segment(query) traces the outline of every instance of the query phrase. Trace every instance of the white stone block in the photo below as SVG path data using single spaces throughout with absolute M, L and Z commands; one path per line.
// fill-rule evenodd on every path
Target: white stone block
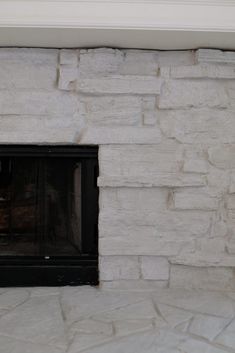
M 92 77 L 101 76 L 101 77 L 110 75 L 111 74 L 116 74 L 120 72 L 120 66 L 123 62 L 124 58 L 124 52 L 117 49 L 102 48 L 98 48 L 100 49 L 82 50 L 80 52 L 79 73 L 81 78 L 85 78 Z
M 229 193 L 235 193 L 235 172 L 234 170 L 231 174 L 230 178 Z
M 24 63 L 25 66 L 30 65 L 55 66 L 57 65 L 58 57 L 59 50 L 55 49 L 31 48 L 0 48 L 0 63 L 2 64 L 7 62 L 9 63 L 16 64 L 20 64 Z
M 8 90 L 2 90 L 0 93 L 0 114 L 3 115 L 42 116 L 49 118 L 53 116 L 61 117 L 62 116 L 66 119 L 73 117 L 78 114 L 79 104 L 77 97 L 73 95 L 55 90 L 51 91 L 41 90 L 22 90 L 18 91 Z M 24 121 L 27 127 L 27 119 Z
M 133 236 L 146 238 L 160 240 L 185 240 L 196 239 L 200 236 L 208 236 L 210 232 L 212 220 L 212 214 L 207 212 L 197 211 L 180 212 L 176 211 L 161 211 L 157 209 L 142 211 L 141 209 L 135 208 L 129 210 L 113 209 L 101 209 L 99 220 L 99 229 L 101 237 L 124 237 Z
M 229 102 L 225 87 L 217 82 L 205 81 L 198 81 L 176 80 L 174 81 L 170 81 L 164 84 L 162 88 L 162 92 L 160 96 L 158 101 L 158 105 L 160 109 L 178 109 L 182 108 L 203 107 L 225 108 L 228 106 Z
M 72 67 L 64 65 L 62 67 L 61 65 L 59 71 L 59 75 L 58 88 L 61 90 L 70 91 L 75 90 L 77 81 L 78 71 L 77 67 Z
M 194 246 L 193 242 L 188 240 L 181 241 L 177 240 L 172 240 L 160 239 L 155 236 L 149 236 L 145 234 L 138 235 L 134 234 L 128 235 L 123 236 L 111 236 L 103 238 L 102 236 L 100 239 L 99 246 L 100 254 L 101 256 L 128 255 L 135 256 L 133 255 L 157 256 L 172 256 L 176 255 L 185 248 L 193 250 Z
M 15 63 L 10 61 L 2 62 L 0 58 L 0 78 L 1 76 L 0 85 L 0 89 L 3 90 L 28 89 L 53 89 L 56 83 L 57 75 L 57 69 L 56 65 L 40 65 L 33 63 L 26 63 L 22 60 Z
M 143 110 L 143 124 L 152 126 L 156 125 L 157 121 L 156 101 L 156 98 L 154 97 L 145 97 L 142 102 Z
M 181 287 L 191 289 L 199 289 L 214 290 L 218 290 L 218 288 L 223 288 L 223 290 L 235 290 L 235 281 L 234 270 L 231 268 L 227 268 L 223 267 L 219 268 L 213 267 L 209 268 L 201 267 L 195 267 L 176 265 L 172 265 L 170 273 L 170 287 Z
M 78 64 L 79 52 L 78 50 L 70 49 L 61 49 L 59 53 L 60 53 L 60 64 L 63 65 L 67 65 L 76 67 Z
M 179 171 L 183 159 L 182 150 L 178 144 L 169 142 L 158 145 L 135 145 L 105 146 L 101 146 L 99 154 L 100 168 L 100 175 L 126 177 L 135 179 L 139 176 L 143 176 L 143 178 L 152 177 L 161 173 L 170 173 Z
M 149 76 L 120 76 L 115 76 L 96 78 L 83 78 L 79 77 L 77 84 L 77 91 L 82 93 L 97 94 L 144 94 L 156 95 L 160 94 L 160 91 L 162 82 L 160 78 Z
M 212 195 L 205 191 L 190 191 L 184 190 L 182 191 L 178 191 L 174 192 L 173 198 L 174 202 L 173 208 L 177 210 L 201 210 L 208 211 L 215 210 L 218 208 L 219 200 L 218 198 Z
M 206 160 L 194 159 L 190 159 L 192 160 L 188 160 L 184 161 L 183 167 L 183 171 L 188 173 L 199 173 L 206 174 L 208 171 L 208 163 Z
M 161 140 L 161 133 L 158 127 L 151 128 L 146 126 L 144 127 L 132 127 L 128 126 L 124 128 L 122 127 L 108 127 L 106 126 L 102 127 L 92 126 L 88 126 L 88 128 L 84 130 L 82 136 L 79 133 L 77 142 L 84 144 L 88 144 L 107 145 L 116 145 L 128 144 L 132 145 L 136 144 L 141 145 L 145 145 L 152 144 L 150 145 L 160 144 Z
M 207 78 L 212 79 L 234 79 L 235 77 L 235 67 L 231 66 L 220 65 L 216 65 L 200 64 L 202 65 L 185 66 L 171 67 L 170 70 L 170 77 L 178 79 L 184 78 L 188 79 L 192 78 L 193 79 Z
M 152 280 L 168 280 L 169 278 L 169 263 L 167 259 L 163 257 L 153 256 L 142 256 L 141 259 L 141 271 L 143 279 Z
M 99 195 L 99 202 L 100 210 L 105 209 L 107 210 L 120 211 L 120 210 L 127 211 L 135 210 L 139 212 L 152 212 L 156 210 L 166 210 L 166 206 L 168 195 L 168 190 L 160 188 L 129 188 L 101 188 Z
M 231 51 L 230 52 L 228 51 L 226 52 L 221 50 L 209 49 L 199 49 L 196 53 L 196 61 L 199 63 L 206 63 L 204 62 L 211 63 L 233 64 L 235 64 L 235 53 Z
M 100 280 L 103 281 L 119 280 L 126 279 L 138 279 L 140 276 L 140 270 L 139 266 L 138 257 L 136 256 L 102 256 L 101 255 L 99 264 L 100 276 Z
M 193 51 L 188 50 L 186 51 L 159 51 L 158 54 L 158 58 L 159 64 L 161 67 L 168 66 L 172 66 L 193 65 L 195 62 L 195 52 Z
M 140 97 L 126 96 L 114 96 L 110 97 L 104 96 L 106 97 L 83 97 L 81 101 L 85 108 L 85 117 L 89 123 L 89 124 L 97 126 L 108 126 L 112 127 L 119 126 L 133 126 L 140 125 L 141 121 L 142 113 L 142 103 Z M 125 128 L 122 129 L 125 131 Z
M 163 132 L 167 137 L 174 138 L 179 141 L 186 144 L 206 144 L 204 143 L 217 145 L 218 142 L 225 143 L 235 143 L 235 127 L 234 110 L 215 110 L 204 108 L 202 109 L 176 110 L 161 111 L 158 115 L 160 126 Z
M 216 147 L 212 147 L 208 149 L 209 160 L 212 164 L 218 168 L 225 169 L 231 169 L 235 168 L 235 157 L 234 159 L 235 153 L 235 145 L 223 145 Z
M 158 71 L 158 52 L 154 51 L 136 50 L 125 50 L 124 53 L 124 60 L 122 64 L 120 66 L 120 73 L 122 74 L 133 75 L 157 75 Z
M 205 177 L 200 175 L 191 174 L 187 173 L 188 174 L 176 173 L 170 173 L 164 172 L 166 173 L 160 173 L 152 175 L 146 176 L 141 175 L 137 176 L 132 175 L 128 176 L 107 176 L 103 175 L 98 177 L 98 186 L 103 187 L 138 187 L 136 188 L 142 187 L 146 188 L 159 187 L 190 187 L 195 186 L 193 187 L 198 187 L 206 185 L 207 181 Z
M 227 200 L 227 208 L 231 210 L 235 210 L 235 195 L 228 195 Z

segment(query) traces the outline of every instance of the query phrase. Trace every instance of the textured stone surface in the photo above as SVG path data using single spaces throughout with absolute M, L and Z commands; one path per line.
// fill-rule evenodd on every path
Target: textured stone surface
M 151 256 L 142 256 L 141 259 L 141 272 L 144 279 L 151 280 L 160 280 L 164 281 L 169 279 L 169 264 L 167 260 L 167 259 L 159 257 Z
M 94 94 L 144 94 L 155 95 L 160 94 L 160 91 L 162 82 L 160 78 L 148 76 L 133 76 L 129 75 L 121 76 L 118 75 L 116 76 L 97 78 L 82 78 L 78 79 L 77 88 L 78 92 Z
M 173 265 L 171 268 L 170 287 L 176 287 L 199 288 L 207 289 L 211 290 L 215 290 L 221 287 L 228 290 L 235 290 L 235 279 L 234 270 L 231 268 L 226 268 L 222 267 L 216 268 L 194 267 L 178 265 Z
M 99 145 L 99 173 L 100 199 L 99 228 L 100 276 L 103 288 L 120 289 L 152 290 L 170 285 L 218 289 L 222 287 L 234 290 L 235 246 L 235 158 L 235 67 L 234 52 L 202 49 L 195 51 L 157 51 L 102 48 L 92 49 L 66 49 L 0 48 L 0 143 Z M 11 307 L 16 307 L 28 298 L 27 290 L 19 290 L 18 295 L 2 292 L 2 319 Z M 39 289 L 31 292 L 31 299 L 58 295 L 57 291 Z M 181 330 L 187 330 L 187 322 L 182 322 Z
M 125 257 L 121 256 L 107 256 L 103 257 L 100 257 L 99 267 L 100 273 L 100 280 L 107 280 L 134 279 L 138 279 L 140 276 L 139 264 L 138 259 L 136 256 Z
M 233 352 L 235 347 L 234 335 L 235 331 L 234 319 L 235 315 L 235 296 L 233 291 L 229 293 L 181 289 L 156 289 L 149 292 L 121 291 L 107 291 L 90 287 L 63 287 L 57 289 L 57 293 L 52 294 L 52 288 L 44 288 L 44 293 L 40 296 L 31 298 L 35 293 L 40 293 L 42 288 L 26 288 L 29 295 L 25 302 L 9 309 L 7 313 L 0 317 L 0 353 L 54 353 L 103 352 L 158 353 L 174 353 L 178 352 L 191 353 L 224 353 Z M 17 289 L 6 289 L 6 292 L 19 294 Z M 0 294 L 0 306 L 3 306 Z
M 182 80 L 183 81 L 173 81 L 165 83 L 162 89 L 162 93 L 159 98 L 158 104 L 159 108 L 164 109 L 178 109 L 182 108 L 203 107 L 225 108 L 229 105 L 229 100 L 225 89 L 223 85 L 216 82 L 209 82 L 202 81 L 202 82 Z

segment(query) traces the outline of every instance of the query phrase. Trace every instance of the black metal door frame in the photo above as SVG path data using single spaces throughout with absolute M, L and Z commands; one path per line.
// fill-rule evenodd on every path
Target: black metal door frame
M 78 158 L 82 165 L 82 239 L 84 245 L 82 255 L 74 256 L 0 256 L 0 287 L 13 286 L 49 286 L 90 284 L 94 285 L 98 284 L 98 188 L 96 182 L 98 171 L 98 147 L 94 146 L 66 146 L 58 145 L 54 146 L 36 145 L 0 145 L 0 157 L 22 157 L 49 158 L 74 157 Z

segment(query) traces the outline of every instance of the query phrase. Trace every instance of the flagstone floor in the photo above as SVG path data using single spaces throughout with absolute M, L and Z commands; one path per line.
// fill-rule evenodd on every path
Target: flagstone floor
M 83 287 L 0 289 L 0 353 L 113 353 L 218 353 L 235 352 L 235 292 L 222 292 L 188 291 L 177 289 L 162 289 L 150 293 L 134 292 L 106 291 L 87 286 Z

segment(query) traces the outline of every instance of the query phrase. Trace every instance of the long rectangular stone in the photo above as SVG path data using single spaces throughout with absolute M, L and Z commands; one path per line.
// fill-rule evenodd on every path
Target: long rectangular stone
M 84 115 L 87 120 L 91 125 L 100 126 L 108 126 L 112 127 L 119 126 L 135 126 L 141 124 L 142 114 L 142 101 L 139 97 L 127 96 L 107 96 L 103 97 L 82 97 L 81 102 L 84 106 Z
M 223 288 L 223 290 L 235 290 L 235 283 L 234 270 L 231 268 L 224 268 L 226 267 L 216 268 L 195 267 L 176 265 L 172 265 L 170 273 L 170 287 L 181 287 L 191 289 L 197 289 L 218 290 L 218 288 Z
M 86 144 L 109 145 L 109 146 L 117 144 L 118 145 L 124 144 L 135 145 L 135 144 L 142 145 L 153 145 L 161 143 L 161 130 L 157 127 L 152 128 L 147 126 L 141 127 L 128 126 L 124 128 L 119 126 L 118 127 L 98 126 L 89 126 L 83 133 L 81 137 L 79 135 L 79 143 Z
M 158 113 L 159 123 L 163 133 L 169 138 L 173 138 L 182 143 L 189 144 L 196 144 L 200 143 L 204 145 L 205 141 L 209 144 L 228 143 L 235 143 L 235 127 L 234 110 L 232 109 L 221 110 L 217 109 L 199 108 L 201 109 L 193 109 L 185 110 L 181 109 L 177 110 L 165 110 Z
M 100 238 L 99 244 L 99 248 L 100 254 L 104 256 L 111 255 L 151 255 L 156 256 L 156 254 L 159 256 L 173 256 L 178 254 L 182 249 L 186 248 L 192 251 L 194 250 L 194 245 L 192 241 L 186 240 L 182 241 L 172 240 L 167 240 L 159 239 L 155 237 L 130 235 L 132 236 L 121 236 L 104 238 Z
M 100 169 L 100 175 L 116 177 L 118 176 L 126 178 L 139 178 L 140 176 L 144 178 L 153 178 L 160 173 L 171 173 L 179 171 L 182 159 L 183 159 L 183 151 L 179 145 L 171 142 L 167 142 L 159 145 L 137 145 L 101 146 L 99 155 Z
M 84 78 L 78 77 L 77 87 L 77 91 L 79 92 L 91 94 L 131 94 L 129 95 L 139 94 L 143 95 L 147 94 L 156 95 L 160 94 L 160 92 L 162 81 L 160 78 L 149 76 L 120 76 L 115 76 L 95 78 Z
M 173 208 L 177 210 L 201 210 L 208 211 L 215 210 L 218 208 L 219 200 L 216 196 L 211 195 L 207 192 L 205 190 L 200 192 L 198 191 L 194 191 L 180 190 L 182 191 L 178 191 L 174 192 L 173 197 Z
M 120 175 L 121 176 L 109 176 L 103 175 L 98 177 L 98 187 L 132 187 L 136 188 L 143 187 L 147 188 L 158 187 L 192 187 L 192 186 L 196 187 L 200 187 L 206 185 L 206 178 L 201 175 L 197 175 L 190 173 L 185 174 L 179 173 L 160 173 L 148 176 L 141 175 L 137 176 L 131 175 L 128 177 Z
M 100 276 L 100 280 L 107 281 L 115 280 L 130 279 L 138 279 L 140 276 L 140 265 L 137 256 L 101 256 L 100 259 L 99 264 Z
M 28 115 L 44 116 L 48 117 L 53 116 L 62 116 L 66 119 L 73 117 L 78 114 L 79 103 L 77 97 L 60 91 L 55 90 L 51 91 L 41 90 L 0 90 L 0 115 L 15 115 L 20 116 L 25 115 L 30 116 Z M 25 124 L 27 125 L 27 120 L 25 120 Z
M 123 51 L 117 49 L 105 48 L 99 48 L 97 49 L 80 50 L 79 73 L 80 77 L 83 78 L 100 77 L 114 74 L 118 74 L 120 71 L 120 67 L 124 60 L 124 55 Z
M 214 49 L 199 49 L 196 53 L 196 61 L 200 63 L 202 63 L 207 62 L 212 63 L 233 64 L 234 66 L 235 62 L 235 53 L 231 51 L 225 51 Z
M 169 71 L 170 77 L 174 78 L 179 79 L 185 78 L 190 79 L 210 78 L 211 79 L 234 79 L 235 77 L 235 66 L 217 65 L 205 64 L 201 64 L 199 65 L 171 67 L 170 66 Z
M 158 107 L 161 109 L 177 109 L 184 108 L 203 107 L 224 108 L 228 107 L 229 103 L 228 95 L 227 95 L 225 87 L 217 82 L 211 81 L 200 81 L 178 80 L 173 80 L 168 82 L 163 85 L 162 92 L 159 98 L 158 103 Z
M 99 202 L 100 210 L 104 209 L 109 210 L 117 211 L 122 210 L 130 211 L 131 210 L 135 210 L 139 212 L 152 212 L 155 210 L 167 210 L 168 189 L 150 188 L 101 188 L 99 195 Z
M 57 72 L 57 64 L 58 50 L 30 49 L 0 48 L 0 89 L 35 89 L 33 88 L 42 89 L 52 89 L 56 86 Z
M 99 225 L 100 237 L 108 237 L 115 238 L 122 235 L 124 237 L 134 235 L 154 237 L 157 239 L 165 239 L 171 240 L 176 239 L 183 240 L 192 238 L 195 239 L 201 236 L 209 236 L 213 217 L 210 213 L 199 211 L 177 212 L 179 211 L 160 211 L 159 209 L 155 209 L 143 211 L 143 210 L 134 207 L 128 210 L 114 209 L 101 209 L 99 217 Z

